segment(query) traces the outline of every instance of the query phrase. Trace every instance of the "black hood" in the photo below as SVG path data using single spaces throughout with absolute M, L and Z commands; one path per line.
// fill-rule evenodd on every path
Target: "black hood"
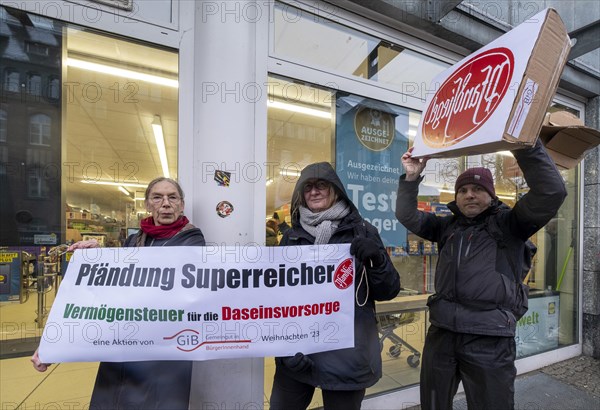
M 318 179 L 325 180 L 333 184 L 340 200 L 344 200 L 350 207 L 352 211 L 351 214 L 355 215 L 359 214 L 358 210 L 355 205 L 351 202 L 341 181 L 331 164 L 327 162 L 319 162 L 308 165 L 303 169 L 294 189 L 291 206 L 292 224 L 298 223 L 299 213 L 297 208 L 300 203 L 299 199 L 303 197 L 303 187 L 306 181 L 312 179 Z

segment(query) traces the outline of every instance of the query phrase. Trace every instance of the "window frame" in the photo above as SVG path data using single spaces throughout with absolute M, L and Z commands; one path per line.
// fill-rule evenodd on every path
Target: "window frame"
M 36 113 L 29 116 L 29 144 L 36 146 L 50 146 L 52 137 L 52 118 L 50 115 L 43 113 Z M 47 122 L 37 121 L 33 121 L 36 119 L 43 119 L 41 118 L 47 119 Z M 35 132 L 31 129 L 35 126 L 39 126 L 39 130 Z M 44 142 L 45 138 L 45 131 L 47 131 L 47 139 L 48 143 Z M 36 136 L 36 139 L 32 138 Z
M 20 72 L 14 68 L 10 67 L 6 67 L 4 71 L 3 80 L 3 87 L 6 92 L 16 93 L 20 92 Z M 16 82 L 14 81 L 16 78 Z
M 29 72 L 27 75 L 27 93 L 32 96 L 37 97 L 41 97 L 42 93 L 42 77 L 39 73 L 35 72 Z

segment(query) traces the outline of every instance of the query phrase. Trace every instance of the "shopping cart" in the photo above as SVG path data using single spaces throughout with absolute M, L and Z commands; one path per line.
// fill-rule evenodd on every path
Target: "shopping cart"
M 420 365 L 420 361 L 421 353 L 415 348 L 393 331 L 398 328 L 414 322 L 419 318 L 419 312 L 401 312 L 399 313 L 387 313 L 377 315 L 378 323 L 378 328 L 380 336 L 380 348 L 383 352 L 384 346 L 384 340 L 389 339 L 392 344 L 388 350 L 388 355 L 393 358 L 399 358 L 403 350 L 409 350 L 412 354 L 407 357 L 407 362 L 409 366 L 414 368 Z

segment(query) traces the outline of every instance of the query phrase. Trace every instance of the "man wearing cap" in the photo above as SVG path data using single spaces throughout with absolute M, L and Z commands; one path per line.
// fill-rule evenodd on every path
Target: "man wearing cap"
M 539 140 L 533 147 L 516 150 L 513 153 L 529 187 L 529 192 L 522 196 L 512 209 L 497 199 L 492 174 L 487 168 L 471 168 L 459 175 L 455 184 L 455 200 L 447 205 L 454 215 L 442 216 L 417 210 L 418 185 L 424 179 L 421 175 L 428 158 L 417 159 L 412 157 L 412 147 L 401 158 L 406 173 L 400 177 L 396 213 L 397 218 L 408 230 L 425 239 L 437 243 L 439 255 L 434 279 L 435 293 L 428 298 L 430 326 L 425 340 L 420 385 L 421 409 L 452 409 L 452 401 L 461 380 L 463 384 L 469 409 L 514 409 L 515 351 L 514 339 L 517 320 L 527 311 L 527 286 L 522 283 L 526 273 L 529 252 L 528 239 L 554 217 L 567 194 L 562 177 Z

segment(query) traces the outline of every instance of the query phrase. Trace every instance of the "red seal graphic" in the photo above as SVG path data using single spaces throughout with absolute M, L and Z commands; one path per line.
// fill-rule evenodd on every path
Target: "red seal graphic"
M 353 283 L 354 273 L 353 258 L 349 258 L 340 263 L 334 274 L 333 282 L 337 288 L 342 290 L 347 288 Z
M 514 70 L 514 54 L 507 48 L 501 47 L 488 50 L 471 58 L 455 71 L 441 86 L 434 96 L 424 116 L 422 130 L 423 142 L 433 148 L 447 147 L 455 144 L 471 135 L 484 124 L 500 104 L 509 88 Z

